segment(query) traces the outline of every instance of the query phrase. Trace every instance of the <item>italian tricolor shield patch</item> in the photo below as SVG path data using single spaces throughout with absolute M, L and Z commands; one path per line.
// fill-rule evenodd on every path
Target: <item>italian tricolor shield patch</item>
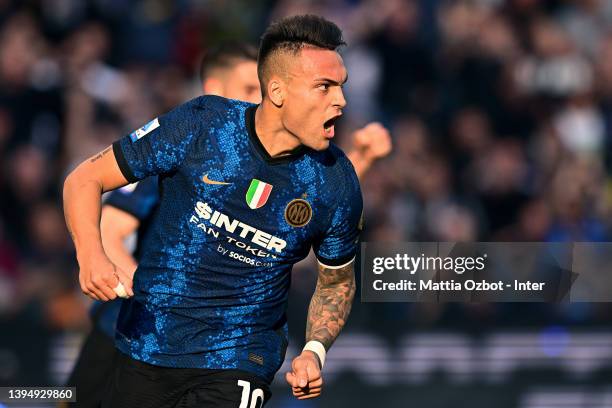
M 248 205 L 251 209 L 256 209 L 262 207 L 266 203 L 268 199 L 273 186 L 271 185 L 256 179 L 253 179 L 246 194 L 246 201 Z

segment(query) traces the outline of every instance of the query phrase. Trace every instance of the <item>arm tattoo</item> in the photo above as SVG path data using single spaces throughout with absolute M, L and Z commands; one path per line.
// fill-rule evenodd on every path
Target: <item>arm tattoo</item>
M 109 152 L 110 152 L 111 148 L 111 146 L 109 146 L 101 152 L 97 154 L 97 155 L 90 159 L 90 162 L 94 162 L 101 158 Z
M 306 332 L 306 341 L 315 340 L 321 342 L 327 351 L 339 334 L 349 315 L 355 291 L 354 262 L 345 267 L 333 269 L 319 265 L 319 274 L 316 288 L 311 300 L 308 313 Z

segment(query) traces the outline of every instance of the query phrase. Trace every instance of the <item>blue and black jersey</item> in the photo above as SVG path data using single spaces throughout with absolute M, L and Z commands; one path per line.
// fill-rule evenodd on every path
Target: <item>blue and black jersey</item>
M 135 217 L 139 222 L 139 227 L 136 233 L 137 235 L 136 247 L 133 255 L 137 261 L 140 257 L 141 247 L 141 243 L 151 224 L 154 212 L 159 202 L 158 177 L 154 176 L 138 182 L 130 184 L 109 193 L 103 205 L 109 205 L 119 209 Z M 113 301 L 107 302 L 96 301 L 92 305 L 90 314 L 93 318 L 94 322 L 101 331 L 110 337 L 114 339 L 117 320 L 121 306 L 122 299 L 118 298 Z
M 270 382 L 284 360 L 287 330 L 285 313 L 292 265 L 306 257 L 312 246 L 320 263 L 332 267 L 351 263 L 356 253 L 362 204 L 358 180 L 351 163 L 335 145 L 320 153 L 302 146 L 286 156 L 272 159 L 262 146 L 255 132 L 255 105 L 214 96 L 202 96 L 180 106 L 113 144 L 114 153 L 122 173 L 130 183 L 154 175 L 159 175 L 160 205 L 143 245 L 139 265 L 134 278 L 134 297 L 124 302 L 117 327 L 117 347 L 133 358 L 155 365 L 172 367 L 247 370 Z

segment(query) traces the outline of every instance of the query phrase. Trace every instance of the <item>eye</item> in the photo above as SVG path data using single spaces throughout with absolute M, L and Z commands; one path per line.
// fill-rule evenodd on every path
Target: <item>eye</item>
M 318 89 L 325 92 L 329 90 L 330 86 L 328 83 L 322 83 L 317 86 Z

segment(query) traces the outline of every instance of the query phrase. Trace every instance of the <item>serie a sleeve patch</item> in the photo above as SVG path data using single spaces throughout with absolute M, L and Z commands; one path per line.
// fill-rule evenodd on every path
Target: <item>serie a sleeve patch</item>
M 140 128 L 134 131 L 130 134 L 130 138 L 132 142 L 134 142 L 146 135 L 160 126 L 158 118 L 157 117 Z

